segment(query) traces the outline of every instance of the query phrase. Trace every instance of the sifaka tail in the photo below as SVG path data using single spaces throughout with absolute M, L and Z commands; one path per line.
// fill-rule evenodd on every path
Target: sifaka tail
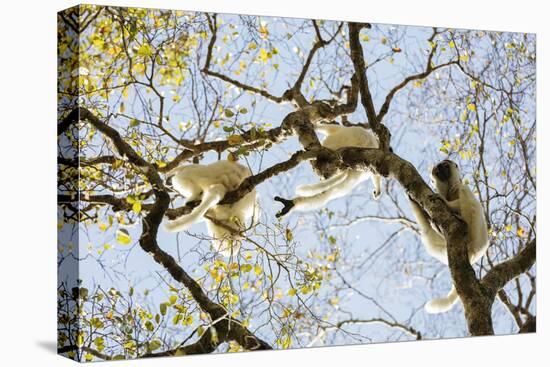
M 433 314 L 437 313 L 441 313 L 449 311 L 459 299 L 458 295 L 454 286 L 453 286 L 447 296 L 443 298 L 433 299 L 426 303 L 425 308 L 427 312 Z
M 320 193 L 330 188 L 343 182 L 347 177 L 347 171 L 342 171 L 325 180 L 321 180 L 320 182 L 313 184 L 305 185 L 301 185 L 296 188 L 296 194 L 302 196 L 312 196 Z
M 213 185 L 203 192 L 202 198 L 200 204 L 193 209 L 189 214 L 180 217 L 165 224 L 165 229 L 170 232 L 177 232 L 182 231 L 188 228 L 193 224 L 200 221 L 203 218 L 207 211 L 217 205 L 218 203 L 224 196 L 227 191 L 223 185 L 217 184 L 218 185 Z

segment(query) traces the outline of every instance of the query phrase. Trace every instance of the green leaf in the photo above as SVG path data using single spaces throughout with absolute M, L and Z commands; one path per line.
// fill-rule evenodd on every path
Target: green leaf
M 232 110 L 228 108 L 229 109 L 225 109 L 224 113 L 227 118 L 230 118 L 234 116 L 235 114 Z
M 165 303 L 161 303 L 159 309 L 160 307 L 160 313 L 164 316 L 166 315 L 168 304 L 164 302 Z
M 160 348 L 162 344 L 161 345 L 161 341 L 157 339 L 153 339 L 149 344 L 149 348 L 152 352 L 153 351 Z

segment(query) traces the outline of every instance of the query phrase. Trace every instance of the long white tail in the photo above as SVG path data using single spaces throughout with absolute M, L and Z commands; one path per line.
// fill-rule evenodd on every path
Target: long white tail
M 177 232 L 182 231 L 188 228 L 193 224 L 201 220 L 209 209 L 213 208 L 224 196 L 227 191 L 223 185 L 217 184 L 219 185 L 213 185 L 203 192 L 201 203 L 188 214 L 171 221 L 168 221 L 165 225 L 165 230 L 172 232 Z
M 347 177 L 347 171 L 342 171 L 325 180 L 321 180 L 320 182 L 312 184 L 305 185 L 301 185 L 296 188 L 296 194 L 300 196 L 312 196 L 320 193 L 330 188 L 343 182 Z
M 435 313 L 441 313 L 449 311 L 459 299 L 458 295 L 454 286 L 454 284 L 447 296 L 443 298 L 433 299 L 426 303 L 425 308 L 426 312 L 434 314 Z

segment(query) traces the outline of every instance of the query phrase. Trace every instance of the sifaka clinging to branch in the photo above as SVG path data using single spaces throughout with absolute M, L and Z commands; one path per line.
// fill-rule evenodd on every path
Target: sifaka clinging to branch
M 180 166 L 170 171 L 167 176 L 172 182 L 174 189 L 186 198 L 187 202 L 200 201 L 190 213 L 165 223 L 166 230 L 173 232 L 183 231 L 199 221 L 205 221 L 210 235 L 214 238 L 213 244 L 215 249 L 227 257 L 237 251 L 240 246 L 240 233 L 244 230 L 247 223 L 252 220 L 257 209 L 256 191 L 252 190 L 242 198 L 232 204 L 218 205 L 226 193 L 236 189 L 246 177 L 251 176 L 251 171 L 246 167 L 236 162 L 225 160 L 206 165 L 198 164 Z
M 452 211 L 461 217 L 468 226 L 468 256 L 471 264 L 477 262 L 484 254 L 489 244 L 487 226 L 484 213 L 481 205 L 467 185 L 462 183 L 458 166 L 455 162 L 444 160 L 436 165 L 432 170 L 431 177 L 437 192 L 445 201 Z M 443 263 L 448 264 L 447 245 L 446 240 L 437 227 L 433 225 L 431 218 L 414 200 L 410 199 L 412 209 L 420 229 L 422 240 L 428 253 Z M 454 284 L 446 297 L 430 300 L 425 306 L 426 311 L 430 313 L 439 313 L 449 311 L 459 299 Z

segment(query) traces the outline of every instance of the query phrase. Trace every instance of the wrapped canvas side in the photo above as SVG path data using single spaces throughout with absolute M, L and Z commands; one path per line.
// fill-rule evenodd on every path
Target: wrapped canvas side
M 58 224 L 58 353 L 73 359 L 80 360 L 83 352 L 81 348 L 84 344 L 84 336 L 79 315 L 79 300 L 87 296 L 85 290 L 79 287 L 80 227 L 81 219 L 79 210 L 80 202 L 80 192 L 78 186 L 79 172 L 80 132 L 77 124 L 79 84 L 79 45 L 78 20 L 80 8 L 78 6 L 58 12 L 58 82 L 57 86 L 58 96 L 58 204 L 57 212 Z

